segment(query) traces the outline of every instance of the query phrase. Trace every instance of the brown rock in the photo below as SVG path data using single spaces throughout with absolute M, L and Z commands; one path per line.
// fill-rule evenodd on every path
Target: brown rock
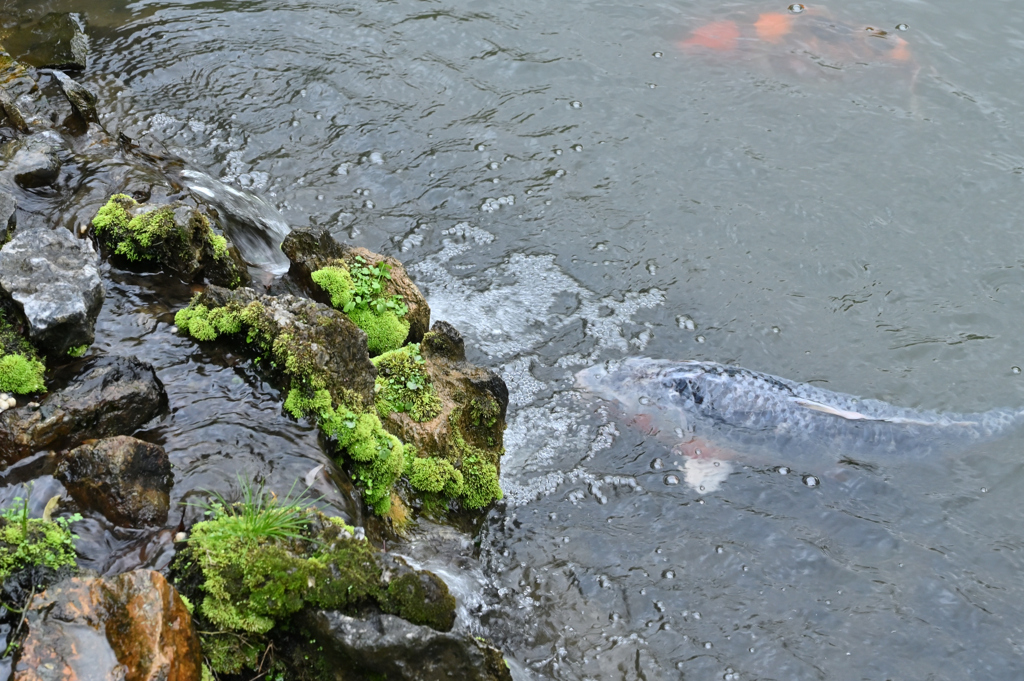
M 62 455 L 55 474 L 65 485 L 72 497 L 84 508 L 100 511 L 112 524 L 124 527 L 157 526 L 166 522 L 169 508 L 169 493 L 172 482 L 171 464 L 163 447 L 126 436 L 118 436 L 96 441 L 90 441 Z
M 424 297 L 408 275 L 401 263 L 395 258 L 374 253 L 362 247 L 353 247 L 336 241 L 327 231 L 293 230 L 285 239 L 281 248 L 292 263 L 290 272 L 314 299 L 329 305 L 330 297 L 309 278 L 312 272 L 341 262 L 347 268 L 356 263 L 355 258 L 361 255 L 371 266 L 383 261 L 392 267 L 388 295 L 401 295 L 409 309 L 406 318 L 411 323 L 407 343 L 419 342 L 430 327 L 430 309 Z
M 127 681 L 200 681 L 202 668 L 200 644 L 189 613 L 177 592 L 158 571 L 138 570 L 109 578 L 77 577 L 59 583 L 33 599 L 26 613 L 27 634 L 15 663 L 13 677 L 16 681 L 82 681 L 86 679 L 123 679 Z
M 34 452 L 49 448 L 74 447 L 89 439 L 132 433 L 158 413 L 166 402 L 166 393 L 152 366 L 132 357 L 107 356 L 87 361 L 67 388 L 48 395 L 39 406 L 26 405 L 0 413 L 0 464 L 8 465 Z

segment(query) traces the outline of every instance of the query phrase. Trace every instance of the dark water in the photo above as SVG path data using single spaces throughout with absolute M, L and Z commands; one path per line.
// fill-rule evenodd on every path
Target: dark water
M 786 13 L 785 3 L 476 1 L 68 2 L 42 5 L 85 12 L 95 52 L 85 80 L 102 94 L 108 128 L 160 139 L 198 171 L 269 201 L 289 224 L 329 226 L 338 236 L 406 260 L 435 312 L 467 334 L 475 360 L 500 368 L 513 391 L 503 477 L 506 500 L 483 528 L 477 561 L 471 543 L 455 537 L 403 548 L 429 565 L 464 562 L 445 576 L 458 583 L 469 626 L 503 645 L 520 679 L 1016 679 L 1024 676 L 1024 477 L 1020 435 L 930 460 L 838 465 L 834 457 L 740 463 L 718 491 L 704 495 L 669 480 L 679 462 L 667 447 L 630 428 L 572 391 L 571 372 L 598 360 L 636 355 L 730 363 L 904 406 L 963 412 L 1024 404 L 1023 341 L 1024 95 L 1024 9 L 1011 2 L 835 2 L 810 8 L 791 39 L 756 40 L 751 28 L 761 13 Z M 173 333 L 168 313 L 185 302 L 189 292 L 113 274 L 97 349 L 135 352 L 157 365 L 170 390 L 172 412 L 149 432 L 174 454 L 177 490 L 228 483 L 240 467 L 254 467 L 282 487 L 324 459 L 312 431 L 281 416 L 277 395 L 236 358 L 212 357 Z M 733 51 L 682 47 L 700 25 L 733 20 L 741 37 Z M 898 38 L 906 43 L 907 58 L 894 58 Z M 868 26 L 890 35 L 864 37 Z

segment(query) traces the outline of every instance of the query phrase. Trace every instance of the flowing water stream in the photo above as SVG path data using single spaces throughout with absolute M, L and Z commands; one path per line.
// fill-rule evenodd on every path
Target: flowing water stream
M 158 141 L 187 161 L 190 184 L 241 215 L 250 235 L 309 225 L 329 227 L 337 237 L 403 259 L 439 318 L 465 333 L 472 361 L 499 369 L 512 391 L 502 481 L 505 496 L 474 539 L 427 526 L 398 550 L 444 574 L 459 595 L 463 623 L 503 647 L 517 679 L 1020 679 L 1024 672 L 1024 434 L 930 458 L 839 462 L 833 452 L 780 452 L 736 463 L 719 490 L 701 492 L 681 483 L 681 461 L 670 449 L 573 390 L 573 372 L 599 361 L 637 356 L 729 363 L 903 406 L 965 413 L 1024 404 L 1024 113 L 1024 8 L 1013 2 L 837 0 L 790 13 L 785 2 L 382 0 L 89 0 L 6 0 L 7 13 L 83 12 L 94 48 L 84 81 L 100 94 L 105 126 Z M 237 470 L 256 471 L 282 492 L 326 458 L 313 429 L 281 414 L 280 396 L 237 356 L 217 355 L 174 333 L 171 317 L 191 292 L 165 278 L 108 271 L 108 294 L 97 331 L 97 351 L 133 353 L 155 365 L 170 394 L 170 411 L 144 435 L 166 446 L 176 467 L 174 493 L 229 486 Z M 130 536 L 88 519 L 82 528 L 84 563 L 101 571 L 167 563 L 170 536 Z M 40 508 L 56 484 L 40 459 L 7 476 L 6 499 L 35 477 L 34 501 Z M 338 472 L 320 491 L 339 512 L 359 521 Z M 261 260 L 268 280 L 281 268 L 271 252 Z

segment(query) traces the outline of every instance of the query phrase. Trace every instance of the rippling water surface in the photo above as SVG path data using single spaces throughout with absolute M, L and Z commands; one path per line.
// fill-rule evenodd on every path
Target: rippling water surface
M 1017 679 L 1024 676 L 1024 481 L 1020 435 L 929 460 L 839 464 L 832 456 L 739 463 L 719 490 L 704 494 L 678 483 L 680 461 L 669 449 L 574 393 L 571 373 L 594 362 L 634 355 L 731 363 L 905 406 L 964 412 L 1024 404 L 1024 303 L 1024 89 L 1024 8 L 1009 2 L 831 2 L 788 15 L 785 2 L 622 2 L 527 0 L 504 3 L 450 0 L 43 3 L 43 8 L 84 11 L 95 49 L 86 80 L 102 94 L 108 127 L 160 140 L 202 174 L 265 199 L 292 226 L 315 225 L 406 262 L 435 312 L 468 335 L 473 360 L 499 368 L 513 391 L 502 478 L 507 500 L 492 513 L 460 576 L 469 624 L 504 648 L 519 679 Z M 192 342 L 173 335 L 167 312 L 187 301 L 187 290 L 155 298 L 151 283 L 115 275 L 99 329 L 101 349 L 134 352 L 157 365 L 171 393 L 171 412 L 151 432 L 173 452 L 178 486 L 191 474 L 230 481 L 234 462 L 251 461 L 283 485 L 324 458 L 310 429 L 282 417 L 277 396 L 237 359 L 205 356 Z M 428 564 L 452 561 L 414 543 L 405 549 Z

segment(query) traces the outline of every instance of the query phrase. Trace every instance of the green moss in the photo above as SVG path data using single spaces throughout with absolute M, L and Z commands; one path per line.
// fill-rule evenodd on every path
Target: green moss
M 408 336 L 410 324 L 407 320 L 396 315 L 393 311 L 387 310 L 381 313 L 367 309 L 355 309 L 348 313 L 349 318 L 360 328 L 367 333 L 368 341 L 368 348 L 371 354 L 379 354 L 400 348 Z
M 259 539 L 234 535 L 223 523 L 224 515 L 194 525 L 187 548 L 175 559 L 174 570 L 186 583 L 194 581 L 201 600 L 197 613 L 203 634 L 203 649 L 215 673 L 234 673 L 257 666 L 255 654 L 265 648 L 269 637 L 294 614 L 307 607 L 331 610 L 353 611 L 371 603 L 416 623 L 447 630 L 451 624 L 455 602 L 441 581 L 427 573 L 403 572 L 392 579 L 383 569 L 376 549 L 366 541 L 354 538 L 354 532 L 339 519 L 328 519 L 313 510 L 305 512 L 305 526 L 302 535 L 291 539 Z
M 0 358 L 0 391 L 13 392 L 19 394 L 25 394 L 46 391 L 44 380 L 45 366 L 38 359 L 31 359 L 19 354 L 9 354 Z
M 470 509 L 482 508 L 497 500 L 502 498 L 503 494 L 498 479 L 498 472 L 495 465 L 481 460 L 465 461 L 462 471 L 464 479 L 464 485 L 462 497 L 464 506 Z
M 134 199 L 126 195 L 120 194 L 111 197 L 107 204 L 100 209 L 92 222 L 96 235 L 118 254 L 131 261 L 158 260 L 172 244 L 178 246 L 187 244 L 189 238 L 180 228 L 175 225 L 173 208 L 163 207 L 138 214 L 133 217 L 130 212 L 139 205 Z
M 464 478 L 461 471 L 455 469 L 451 462 L 445 459 L 437 458 L 413 458 L 407 471 L 410 484 L 416 489 L 426 492 L 439 493 L 451 498 L 459 497 L 463 493 L 464 485 Z
M 27 505 L 22 498 L 15 498 L 10 506 L 0 516 L 0 584 L 14 573 L 29 567 L 40 566 L 56 569 L 77 564 L 73 536 L 68 527 L 69 523 L 81 519 L 80 515 L 52 520 L 28 517 Z
M 211 234 L 209 239 L 215 258 L 220 259 L 227 259 L 229 255 L 227 240 L 223 235 Z
M 383 354 L 371 360 L 378 370 L 378 376 L 375 381 L 375 406 L 381 419 L 386 419 L 391 412 L 406 413 L 415 421 L 420 422 L 429 421 L 441 413 L 441 402 L 436 390 L 424 368 L 424 363 L 417 344 L 411 344 Z
M 71 347 L 67 352 L 68 356 L 76 358 L 83 357 L 90 346 L 86 344 L 78 346 Z
M 342 309 L 352 301 L 354 292 L 354 284 L 348 270 L 343 267 L 329 266 L 316 271 L 311 274 L 311 279 L 330 295 L 332 306 L 338 309 Z

